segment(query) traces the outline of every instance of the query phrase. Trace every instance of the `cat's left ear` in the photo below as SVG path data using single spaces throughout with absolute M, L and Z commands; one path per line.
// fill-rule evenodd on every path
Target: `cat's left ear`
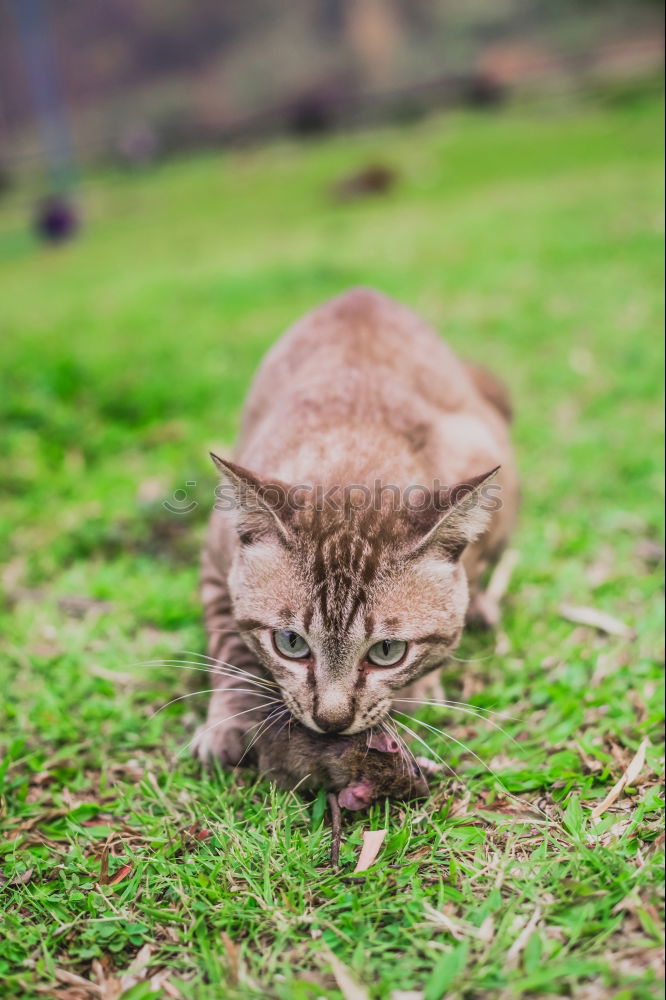
M 410 555 L 422 555 L 428 548 L 454 562 L 459 559 L 467 545 L 479 536 L 487 527 L 493 512 L 500 502 L 498 495 L 488 495 L 485 489 L 496 477 L 500 467 L 498 466 L 490 471 L 435 493 L 432 498 L 432 506 L 421 523 L 421 534 L 411 551 Z
M 267 481 L 239 465 L 223 459 L 211 452 L 211 457 L 222 477 L 222 483 L 216 492 L 217 499 L 216 508 L 220 510 L 231 510 L 235 512 L 236 531 L 242 544 L 250 544 L 261 539 L 272 537 L 288 545 L 293 539 L 288 524 L 288 485 L 278 481 Z

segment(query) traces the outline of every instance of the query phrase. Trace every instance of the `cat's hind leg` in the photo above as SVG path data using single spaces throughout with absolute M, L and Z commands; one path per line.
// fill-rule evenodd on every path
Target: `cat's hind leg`
M 480 630 L 497 628 L 501 618 L 501 605 L 518 558 L 516 551 L 512 549 L 505 549 L 494 568 L 485 589 L 475 586 L 471 590 L 471 594 L 466 616 L 466 625 Z

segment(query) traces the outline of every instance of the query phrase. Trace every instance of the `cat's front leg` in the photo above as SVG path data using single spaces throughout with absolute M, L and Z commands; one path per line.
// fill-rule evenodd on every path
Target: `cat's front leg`
M 193 751 L 202 762 L 217 760 L 224 766 L 231 767 L 250 762 L 251 751 L 246 750 L 253 735 L 253 730 L 274 706 L 267 704 L 273 697 L 274 687 L 265 676 L 255 656 L 242 640 L 236 629 L 224 561 L 219 565 L 215 554 L 225 550 L 225 537 L 218 534 L 219 525 L 217 520 L 212 520 L 210 528 L 210 536 L 202 558 L 201 592 L 208 638 L 207 650 L 210 666 L 211 695 L 206 722 L 197 729 L 192 743 Z
M 217 760 L 224 766 L 231 767 L 252 762 L 251 749 L 248 749 L 253 733 L 273 706 L 265 704 L 272 700 L 273 696 L 265 685 L 259 665 L 238 635 L 234 634 L 221 644 L 216 655 L 220 668 L 211 667 L 211 687 L 215 688 L 210 699 L 206 722 L 197 729 L 192 745 L 194 754 L 203 762 Z

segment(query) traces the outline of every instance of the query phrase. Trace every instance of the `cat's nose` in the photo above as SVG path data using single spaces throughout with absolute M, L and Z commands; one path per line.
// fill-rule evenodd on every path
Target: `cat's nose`
M 312 716 L 313 720 L 320 730 L 327 733 L 338 733 L 343 731 L 349 727 L 353 721 L 354 715 L 353 711 L 343 709 L 336 712 L 329 710 L 324 713 L 320 711 L 313 711 Z

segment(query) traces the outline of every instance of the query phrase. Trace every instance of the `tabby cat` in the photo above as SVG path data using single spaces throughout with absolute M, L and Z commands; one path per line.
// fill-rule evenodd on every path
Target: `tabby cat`
M 296 719 L 316 732 L 354 734 L 374 726 L 387 716 L 395 700 L 440 691 L 437 671 L 459 643 L 465 620 L 495 625 L 499 613 L 482 590 L 483 573 L 497 560 L 513 528 L 517 506 L 517 474 L 509 437 L 510 407 L 503 386 L 484 369 L 462 362 L 416 314 L 384 294 L 361 288 L 348 291 L 304 316 L 267 352 L 247 399 L 233 462 L 213 456 L 222 477 L 204 551 L 201 586 L 210 657 L 261 678 L 259 691 L 275 691 Z M 198 756 L 232 766 L 243 757 L 247 734 L 261 716 L 261 699 L 239 672 L 213 673 L 208 719 L 195 738 Z

